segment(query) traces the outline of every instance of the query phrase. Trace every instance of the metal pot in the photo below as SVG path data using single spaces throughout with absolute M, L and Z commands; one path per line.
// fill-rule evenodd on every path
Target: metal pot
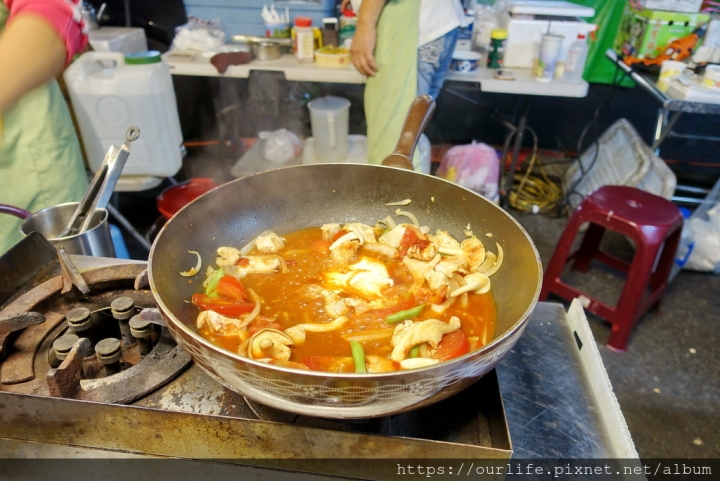
M 542 277 L 542 266 L 535 246 L 523 228 L 502 209 L 475 193 L 443 179 L 403 169 L 378 165 L 342 164 L 317 164 L 282 168 L 235 180 L 208 192 L 183 208 L 164 227 L 156 239 L 149 258 L 149 278 L 151 288 L 171 334 L 209 375 L 227 387 L 268 406 L 305 415 L 332 418 L 370 418 L 416 409 L 453 395 L 478 380 L 498 363 L 519 338 L 538 298 Z M 403 208 L 415 213 L 422 224 L 446 230 L 457 238 L 463 238 L 468 225 L 492 248 L 497 241 L 505 251 L 504 265 L 491 279 L 497 311 L 496 335 L 492 342 L 480 349 L 453 360 L 422 369 L 376 374 L 348 374 L 293 370 L 251 360 L 216 346 L 198 334 L 195 325 L 198 309 L 187 301 L 201 286 L 206 265 L 214 260 L 218 246 L 241 246 L 268 228 L 280 234 L 330 222 L 354 221 L 371 224 L 393 213 L 396 208 L 384 204 L 409 198 L 414 202 Z M 426 122 L 410 119 L 405 124 L 413 124 L 417 133 L 402 133 L 396 152 L 387 159 L 394 166 L 406 165 L 416 145 L 411 136 L 417 136 Z M 178 274 L 196 261 L 186 251 L 198 251 L 206 264 L 190 283 Z
M 61 237 L 58 236 L 68 224 L 79 203 L 74 202 L 57 205 L 32 213 L 16 207 L 0 204 L 0 213 L 9 214 L 24 219 L 20 226 L 20 231 L 23 236 L 27 236 L 32 232 L 36 232 L 42 235 L 53 245 L 57 248 L 62 247 L 70 254 L 84 255 L 100 257 L 116 257 L 108 221 L 108 213 L 106 209 L 96 209 L 93 213 L 87 230 L 79 234 Z
M 272 42 L 266 42 L 263 41 L 259 42 L 252 42 L 251 44 L 253 53 L 256 59 L 261 61 L 268 60 L 272 60 L 280 58 L 282 51 L 282 46 L 280 43 Z

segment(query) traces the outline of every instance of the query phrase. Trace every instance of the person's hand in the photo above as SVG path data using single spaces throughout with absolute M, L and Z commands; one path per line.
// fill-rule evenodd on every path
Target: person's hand
M 342 12 L 346 10 L 351 10 L 352 12 L 352 5 L 350 4 L 350 0 L 342 0 L 341 4 L 340 5 L 340 11 Z M 349 3 L 350 5 L 348 8 Z
M 359 25 L 353 37 L 351 47 L 351 60 L 359 72 L 367 76 L 373 76 L 377 73 L 377 68 L 374 57 L 374 51 L 377 33 L 375 27 L 364 27 Z

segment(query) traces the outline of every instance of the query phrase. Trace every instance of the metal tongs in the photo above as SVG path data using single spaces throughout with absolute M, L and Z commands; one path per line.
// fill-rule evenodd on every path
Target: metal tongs
M 98 209 L 104 209 L 108 203 L 123 169 L 130 152 L 130 144 L 140 136 L 140 129 L 136 126 L 130 126 L 126 133 L 126 141 L 119 147 L 111 145 L 99 169 L 93 178 L 87 191 L 72 216 L 68 224 L 58 237 L 63 237 L 75 235 L 85 232 L 90 226 L 94 212 Z

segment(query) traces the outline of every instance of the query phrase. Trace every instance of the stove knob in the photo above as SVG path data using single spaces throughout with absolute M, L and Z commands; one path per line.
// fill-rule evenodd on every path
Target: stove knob
M 79 307 L 68 312 L 65 317 L 67 321 L 70 331 L 78 335 L 78 337 L 89 337 L 88 335 L 92 326 L 92 321 L 89 308 Z
M 139 347 L 141 355 L 146 355 L 151 352 L 153 347 L 152 340 L 152 336 L 154 333 L 154 329 L 153 324 L 135 315 L 129 322 L 130 329 L 132 336 L 138 340 Z
M 65 334 L 54 341 L 51 349 L 48 350 L 48 362 L 52 368 L 57 368 L 67 356 L 78 339 L 78 336 L 74 334 Z
M 135 315 L 135 308 L 133 299 L 129 297 L 119 297 L 112 301 L 111 306 L 111 312 L 114 318 L 118 321 L 122 338 L 123 344 L 128 345 L 133 344 L 133 338 L 129 326 L 129 319 Z
M 120 341 L 114 338 L 107 338 L 98 342 L 95 348 L 96 357 L 104 366 L 105 370 L 108 375 L 114 374 L 120 371 L 120 364 L 119 362 L 122 355 L 122 351 Z

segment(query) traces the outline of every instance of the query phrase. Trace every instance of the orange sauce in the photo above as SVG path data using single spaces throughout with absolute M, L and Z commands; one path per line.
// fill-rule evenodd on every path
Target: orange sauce
M 245 287 L 254 290 L 262 300 L 260 315 L 280 324 L 285 329 L 302 323 L 326 323 L 334 320 L 324 312 L 324 298 L 307 295 L 308 284 L 323 285 L 325 273 L 338 269 L 329 256 L 312 249 L 313 242 L 322 239 L 321 228 L 309 228 L 284 235 L 285 247 L 279 253 L 288 263 L 288 272 L 269 274 L 249 274 L 241 281 Z M 300 362 L 307 356 L 351 356 L 349 340 L 356 340 L 361 343 L 366 354 L 389 356 L 392 350 L 390 339 L 396 324 L 386 324 L 385 316 L 372 311 L 357 315 L 351 307 L 346 316 L 350 319 L 342 328 L 329 332 L 308 332 L 304 345 L 292 347 L 291 361 Z M 491 293 L 479 295 L 470 292 L 467 297 L 467 306 L 462 308 L 460 297 L 443 314 L 436 313 L 428 305 L 414 321 L 420 321 L 433 318 L 448 322 L 452 315 L 460 319 L 463 331 L 471 342 L 471 346 L 476 348 L 488 343 L 494 337 L 496 318 L 495 304 Z M 413 283 L 411 275 L 401 260 L 392 260 L 378 254 L 366 251 L 361 248 L 356 255 L 383 261 L 394 282 L 393 290 L 400 286 L 410 287 Z M 228 350 L 236 352 L 241 342 L 238 336 L 218 336 L 204 328 L 199 331 L 207 339 Z

